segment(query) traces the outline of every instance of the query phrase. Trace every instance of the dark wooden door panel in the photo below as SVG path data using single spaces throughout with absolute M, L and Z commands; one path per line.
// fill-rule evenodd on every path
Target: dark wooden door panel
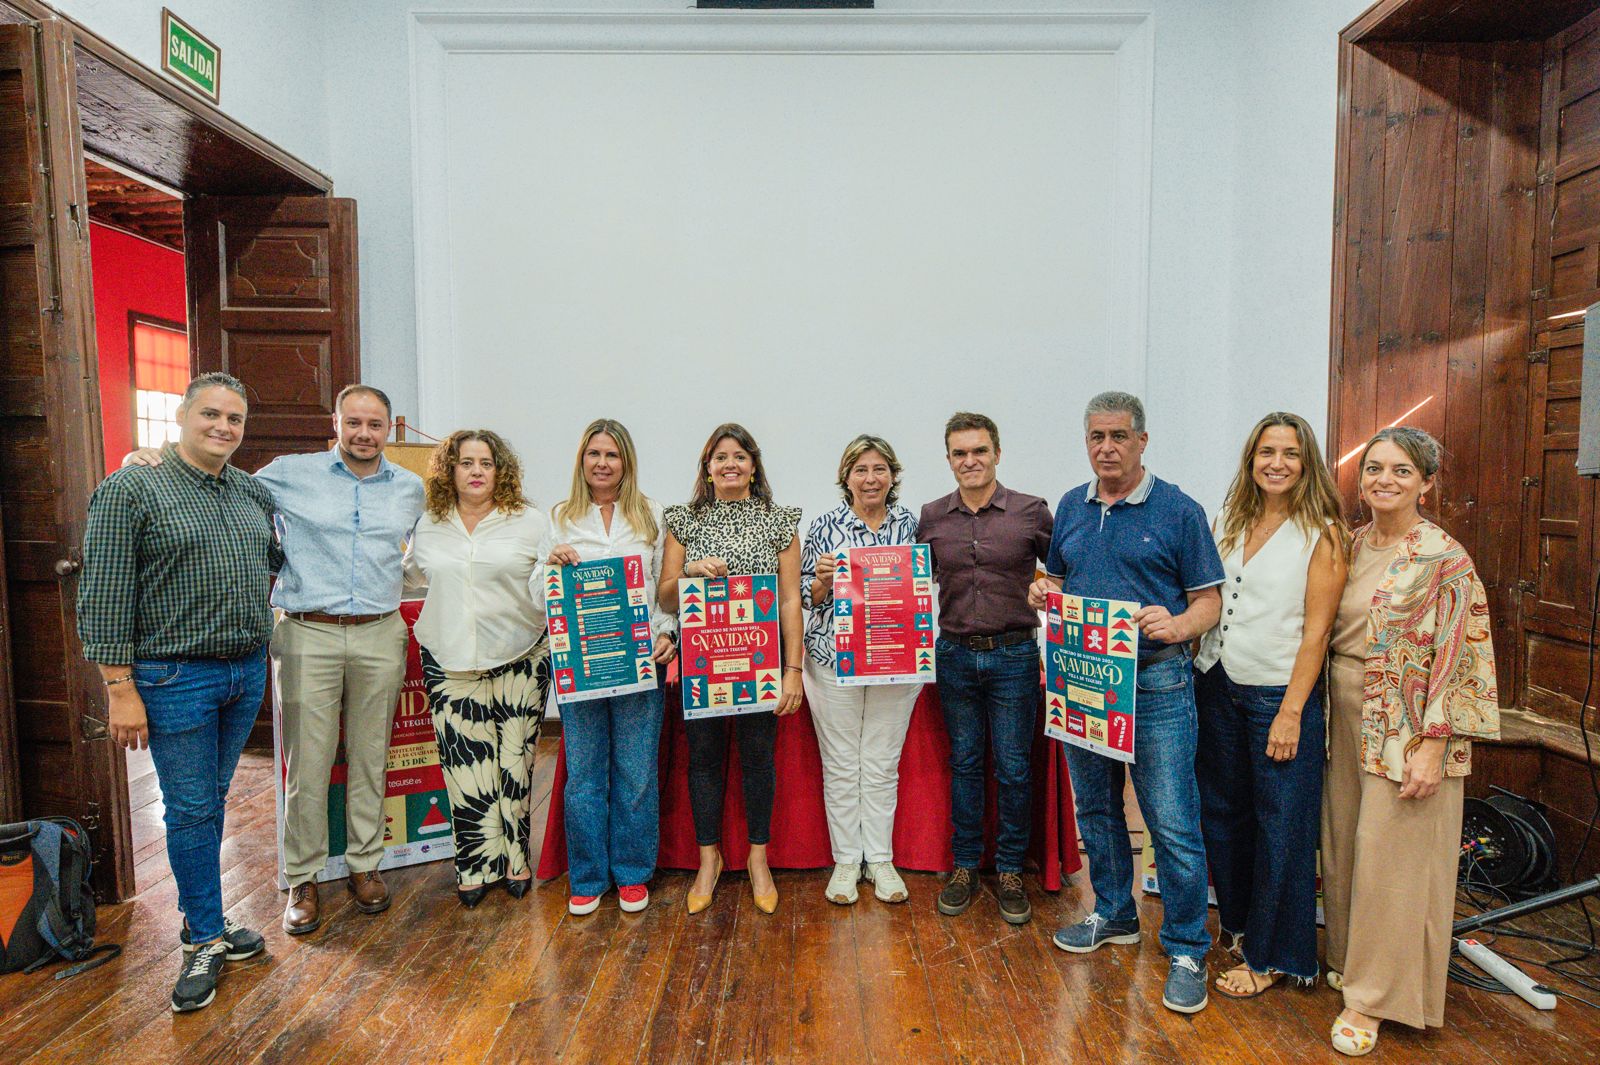
M 356 214 L 354 200 L 316 197 L 261 198 L 198 197 L 187 203 L 185 232 L 193 358 L 197 371 L 225 370 L 244 381 L 251 402 L 245 442 L 233 461 L 243 469 L 255 470 L 278 454 L 325 449 L 330 439 L 334 396 L 359 374 Z
M 59 21 L 34 25 L 0 25 L 0 292 L 0 516 L 4 546 L 5 645 L 15 722 L 21 812 L 27 816 L 67 814 L 88 828 L 94 849 L 96 887 L 103 898 L 117 899 L 133 890 L 131 855 L 116 843 L 128 835 L 125 765 L 104 731 L 104 693 L 94 669 L 82 660 L 76 633 L 76 572 L 90 489 L 99 476 L 101 448 L 83 170 L 69 32 Z

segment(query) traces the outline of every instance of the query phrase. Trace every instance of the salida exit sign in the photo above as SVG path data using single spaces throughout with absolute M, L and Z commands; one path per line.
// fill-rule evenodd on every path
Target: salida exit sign
M 162 11 L 162 70 L 214 102 L 219 102 L 220 68 L 220 48 L 164 7 Z

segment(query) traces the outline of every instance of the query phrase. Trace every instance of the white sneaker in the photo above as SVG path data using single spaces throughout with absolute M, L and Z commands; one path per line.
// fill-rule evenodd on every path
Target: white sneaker
M 826 894 L 829 901 L 842 905 L 854 904 L 858 899 L 857 884 L 861 876 L 861 869 L 859 863 L 837 863 L 826 888 Z
M 891 861 L 867 863 L 865 878 L 874 883 L 874 895 L 880 901 L 888 903 L 901 903 L 909 898 L 907 887 Z

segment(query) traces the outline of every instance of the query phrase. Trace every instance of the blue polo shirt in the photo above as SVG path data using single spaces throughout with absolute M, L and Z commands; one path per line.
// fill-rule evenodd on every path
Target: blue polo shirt
M 1048 574 L 1063 581 L 1063 591 L 1075 595 L 1136 601 L 1142 605 L 1162 605 L 1175 617 L 1188 609 L 1187 593 L 1225 583 L 1225 571 L 1202 507 L 1176 487 L 1146 471 L 1139 485 L 1128 497 L 1108 506 L 1098 498 L 1098 481 L 1093 480 L 1066 493 L 1058 506 L 1051 543 L 1045 563 Z M 1149 643 L 1141 634 L 1140 654 L 1152 653 L 1162 645 Z

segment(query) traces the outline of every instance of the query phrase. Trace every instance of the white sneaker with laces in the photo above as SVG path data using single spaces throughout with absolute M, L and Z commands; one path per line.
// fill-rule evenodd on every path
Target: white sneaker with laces
M 837 863 L 827 885 L 826 894 L 829 901 L 841 905 L 854 904 L 859 899 L 857 884 L 861 875 L 861 869 L 859 863 Z
M 891 861 L 867 863 L 865 878 L 874 884 L 874 895 L 880 901 L 887 903 L 900 903 L 906 901 L 909 896 L 907 886 Z

